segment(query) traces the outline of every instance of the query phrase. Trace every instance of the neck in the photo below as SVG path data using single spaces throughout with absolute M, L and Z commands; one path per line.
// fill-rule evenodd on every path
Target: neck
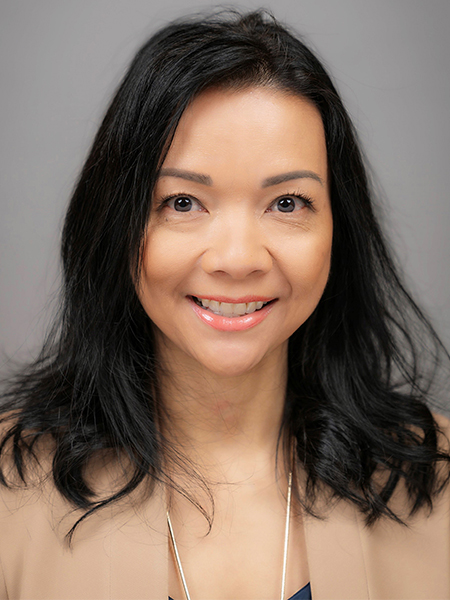
M 287 346 L 282 346 L 250 371 L 237 376 L 230 377 L 213 373 L 185 355 L 179 356 L 161 357 L 164 373 L 161 378 L 162 420 L 163 432 L 170 445 L 180 451 L 199 468 L 210 474 L 225 476 L 228 480 L 243 477 L 274 465 L 284 407 L 287 373 Z M 176 370 L 170 365 L 177 365 Z

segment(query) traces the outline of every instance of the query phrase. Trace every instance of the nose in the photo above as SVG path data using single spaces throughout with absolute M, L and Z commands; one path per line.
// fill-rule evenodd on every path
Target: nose
M 206 251 L 202 254 L 201 265 L 203 270 L 209 274 L 218 273 L 228 274 L 234 279 L 243 279 L 252 274 L 261 273 L 267 273 L 272 268 L 273 260 L 267 245 L 267 240 L 261 227 L 254 217 L 235 214 L 219 219 L 212 231 Z

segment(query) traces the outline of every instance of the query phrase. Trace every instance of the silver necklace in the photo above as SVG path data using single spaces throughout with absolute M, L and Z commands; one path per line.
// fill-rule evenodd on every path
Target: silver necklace
M 290 525 L 290 516 L 292 487 L 292 470 L 289 474 L 287 499 L 286 518 L 285 527 L 284 546 L 283 559 L 282 580 L 280 600 L 284 600 L 285 596 L 285 588 L 287 568 L 287 560 Z M 169 511 L 167 511 L 167 519 L 170 537 L 172 544 L 176 563 L 182 583 L 185 595 L 187 600 L 191 600 L 179 554 L 171 521 Z

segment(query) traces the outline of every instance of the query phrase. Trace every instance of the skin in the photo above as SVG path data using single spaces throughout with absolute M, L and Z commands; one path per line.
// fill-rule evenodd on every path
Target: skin
M 141 303 L 154 324 L 158 350 L 165 372 L 160 381 L 165 412 L 165 433 L 209 482 L 215 499 L 214 525 L 208 537 L 205 519 L 189 502 L 175 494 L 172 498 L 172 518 L 190 593 L 194 598 L 273 598 L 279 596 L 286 499 L 287 474 L 275 465 L 277 438 L 282 415 L 287 372 L 288 337 L 307 320 L 319 302 L 329 276 L 333 227 L 329 193 L 325 136 L 319 112 L 308 100 L 270 88 L 251 88 L 239 91 L 209 90 L 198 96 L 183 114 L 154 191 L 152 211 L 146 234 L 141 277 L 137 289 Z M 193 309 L 191 297 L 220 296 L 235 299 L 249 295 L 275 299 L 264 320 L 244 331 L 219 331 L 201 320 Z M 292 519 L 287 588 L 288 598 L 309 581 L 301 518 Z M 174 466 L 174 478 L 186 486 L 205 507 L 210 508 L 208 497 Z M 184 598 L 173 562 L 170 567 L 170 593 L 175 600 Z M 276 175 L 302 172 L 288 181 L 267 181 Z M 179 212 L 180 201 L 173 198 L 187 198 L 188 211 Z M 312 208 L 301 197 L 312 200 Z M 283 212 L 287 205 L 295 210 Z M 193 177 L 185 172 L 207 177 Z

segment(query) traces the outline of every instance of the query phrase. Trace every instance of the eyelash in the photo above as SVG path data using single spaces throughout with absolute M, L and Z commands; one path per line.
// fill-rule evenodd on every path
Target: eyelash
M 294 198 L 304 203 L 305 207 L 315 211 L 314 201 L 309 195 L 302 193 L 297 192 L 297 193 L 288 194 L 284 194 L 278 197 L 271 203 L 270 207 L 274 206 L 278 201 L 284 198 Z M 170 201 L 181 197 L 185 197 L 197 203 L 201 206 L 200 202 L 189 194 L 180 193 L 174 194 L 170 194 L 162 197 L 158 200 L 156 208 L 157 211 L 161 211 Z
M 160 198 L 157 203 L 156 208 L 157 211 L 161 211 L 171 200 L 174 200 L 178 198 L 187 198 L 201 205 L 201 203 L 196 199 L 189 194 L 185 194 L 180 192 L 181 193 L 167 195 Z
M 298 192 L 296 193 L 288 194 L 284 194 L 278 197 L 272 202 L 271 206 L 275 205 L 278 201 L 284 198 L 294 198 L 304 203 L 305 207 L 315 211 L 314 201 L 309 195 L 302 193 Z

